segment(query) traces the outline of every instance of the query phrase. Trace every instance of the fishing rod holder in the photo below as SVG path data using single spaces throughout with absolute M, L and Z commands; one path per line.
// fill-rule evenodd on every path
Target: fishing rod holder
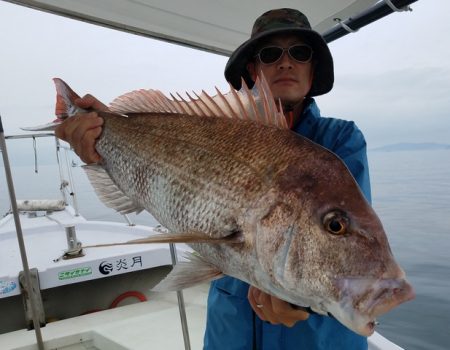
M 391 0 L 384 0 L 384 4 L 385 3 L 391 8 L 393 12 L 397 12 L 412 11 L 412 9 L 409 5 L 403 6 L 405 7 L 400 7 L 400 8 L 394 5 Z
M 82 243 L 77 239 L 75 225 L 70 225 L 72 226 L 66 226 L 65 229 L 67 244 L 68 249 L 63 253 L 62 259 L 66 260 L 84 256 L 85 255 L 82 248 Z
M 24 270 L 19 272 L 19 280 L 25 315 L 25 319 L 27 326 L 28 330 L 34 329 L 33 314 L 33 309 L 32 304 L 34 304 L 36 311 L 36 315 L 37 321 L 40 327 L 44 327 L 46 324 L 46 318 L 41 294 L 39 280 L 39 274 L 37 268 L 32 268 L 29 270 L 30 276 L 30 285 L 28 285 Z
M 349 33 L 355 33 L 359 30 L 357 29 L 353 29 L 349 27 L 346 23 L 339 18 L 334 18 L 334 21 L 338 23 L 341 27 Z

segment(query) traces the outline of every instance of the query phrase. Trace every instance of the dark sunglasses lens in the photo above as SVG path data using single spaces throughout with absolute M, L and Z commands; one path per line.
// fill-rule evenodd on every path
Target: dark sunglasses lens
M 281 56 L 283 52 L 283 49 L 278 47 L 266 47 L 261 50 L 259 54 L 259 57 L 262 63 L 266 64 L 270 64 L 276 62 Z
M 291 57 L 300 62 L 306 62 L 310 60 L 312 55 L 312 50 L 309 46 L 301 45 L 296 45 L 289 48 L 289 53 Z

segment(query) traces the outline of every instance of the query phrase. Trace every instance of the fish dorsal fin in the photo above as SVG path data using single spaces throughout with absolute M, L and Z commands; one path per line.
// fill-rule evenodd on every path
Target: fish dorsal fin
M 111 102 L 109 109 L 112 111 L 120 114 L 153 112 L 158 113 L 179 113 L 183 112 L 176 108 L 176 105 L 171 101 L 159 90 L 150 90 L 140 89 L 125 94 L 118 97 Z
M 140 113 L 172 113 L 193 115 L 197 116 L 220 117 L 226 117 L 247 120 L 251 120 L 261 124 L 274 126 L 284 129 L 288 128 L 287 122 L 282 110 L 281 105 L 277 107 L 267 82 L 262 74 L 260 74 L 261 78 L 258 77 L 252 89 L 249 89 L 244 80 L 242 80 L 242 87 L 238 92 L 231 87 L 230 92 L 223 94 L 216 88 L 217 94 L 211 97 L 204 91 L 199 95 L 194 92 L 195 98 L 186 93 L 189 98 L 185 99 L 178 93 L 176 98 L 172 93 L 170 99 L 161 92 L 156 90 L 138 90 L 127 93 L 115 99 L 110 105 L 110 110 L 119 114 Z
M 138 213 L 145 209 L 139 205 L 123 193 L 113 181 L 109 175 L 103 167 L 99 165 L 85 165 L 83 167 L 95 191 L 102 202 L 107 206 L 117 211 L 122 214 L 126 214 L 134 212 Z

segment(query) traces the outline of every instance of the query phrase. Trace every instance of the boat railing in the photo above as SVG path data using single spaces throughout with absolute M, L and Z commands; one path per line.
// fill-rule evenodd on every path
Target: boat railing
M 62 199 L 65 205 L 71 205 L 74 209 L 76 217 L 79 215 L 79 209 L 75 187 L 75 183 L 72 171 L 69 165 L 69 152 L 73 151 L 65 145 L 61 144 L 60 140 L 56 138 L 53 132 L 47 132 L 45 133 L 36 133 L 5 136 L 5 140 L 30 139 L 33 141 L 33 148 L 35 156 L 35 172 L 38 172 L 37 149 L 36 139 L 41 138 L 54 138 L 55 142 L 56 158 L 56 162 L 58 167 L 59 177 L 59 187 Z
M 38 172 L 37 147 L 36 139 L 41 138 L 53 138 L 55 142 L 55 147 L 56 163 L 58 167 L 59 179 L 59 190 L 61 194 L 61 198 L 66 206 L 70 204 L 73 208 L 76 216 L 80 216 L 80 209 L 77 195 L 75 178 L 73 174 L 72 168 L 77 165 L 73 158 L 74 151 L 69 145 L 57 138 L 53 132 L 39 132 L 37 133 L 21 134 L 4 136 L 6 140 L 29 139 L 33 141 L 34 161 L 35 172 Z M 123 218 L 128 225 L 133 226 L 134 224 L 127 214 L 121 214 Z

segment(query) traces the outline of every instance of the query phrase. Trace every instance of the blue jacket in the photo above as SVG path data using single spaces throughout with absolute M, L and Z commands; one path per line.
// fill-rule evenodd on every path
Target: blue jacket
M 306 321 L 298 322 L 291 328 L 280 325 L 273 325 L 258 318 L 253 311 L 247 299 L 248 284 L 228 276 L 212 282 L 208 298 L 207 315 L 207 322 L 204 340 L 204 350 L 236 350 L 240 349 L 257 350 L 363 350 L 368 348 L 367 339 L 351 331 L 334 319 L 329 317 L 312 314 Z M 355 178 L 369 202 L 371 198 L 366 149 L 366 143 L 363 135 L 353 122 L 338 119 L 321 117 L 320 112 L 314 100 L 308 98 L 299 123 L 294 127 L 294 131 L 329 149 L 341 157 Z

